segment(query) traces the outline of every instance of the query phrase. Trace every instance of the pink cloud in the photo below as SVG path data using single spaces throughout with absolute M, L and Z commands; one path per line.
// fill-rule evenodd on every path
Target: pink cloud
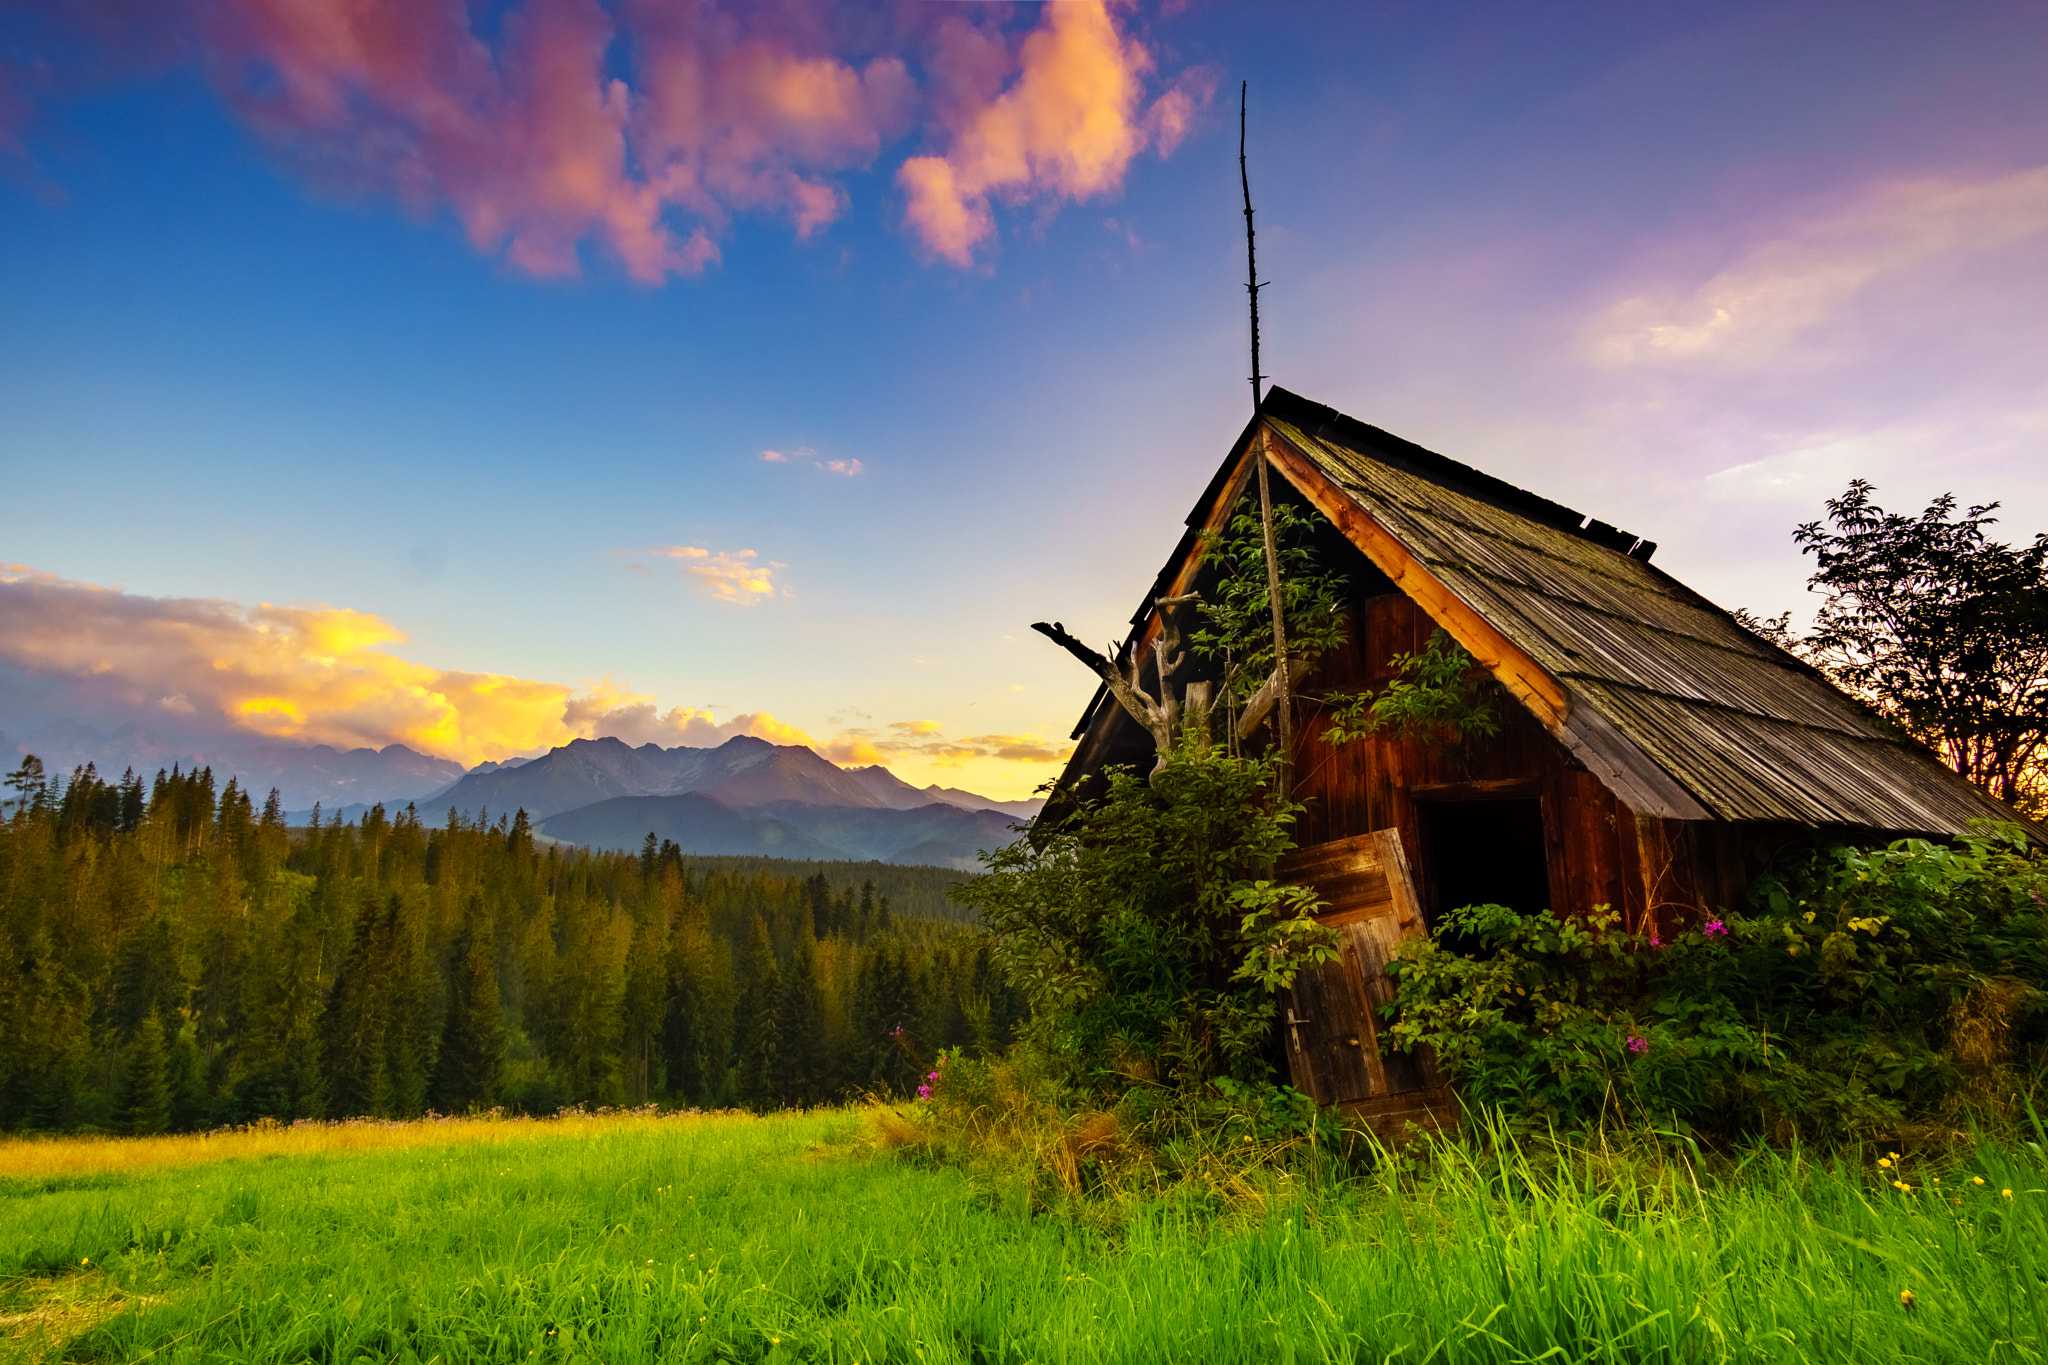
M 37 21 L 65 33 L 62 81 L 42 67 L 0 66 L 0 156 L 23 153 L 32 96 L 197 61 L 235 113 L 290 167 L 329 190 L 395 200 L 418 214 L 450 213 L 476 248 L 536 277 L 576 276 L 593 246 L 642 284 L 697 272 L 720 259 L 720 239 L 737 213 L 781 218 L 801 240 L 818 236 L 848 209 L 842 175 L 869 167 L 895 142 L 921 129 L 941 153 L 914 157 L 900 168 L 909 229 L 932 255 L 966 265 L 995 231 L 991 201 L 1057 204 L 1115 192 L 1137 152 L 1174 150 L 1214 88 L 1212 75 L 1185 72 L 1147 104 L 1145 85 L 1157 61 L 1128 25 L 1126 7 L 1081 0 L 1045 6 L 1028 29 L 1003 5 L 964 14 L 925 5 L 877 11 L 858 24 L 822 0 L 751 5 L 625 0 L 516 0 L 487 32 L 466 0 L 167 0 L 141 7 L 115 0 L 77 0 Z

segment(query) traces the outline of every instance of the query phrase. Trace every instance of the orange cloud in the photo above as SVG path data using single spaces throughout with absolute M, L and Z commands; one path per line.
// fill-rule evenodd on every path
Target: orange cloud
M 778 595 L 773 575 L 788 566 L 780 562 L 761 561 L 754 550 L 723 552 L 689 545 L 652 548 L 648 554 L 680 560 L 683 574 L 692 580 L 699 590 L 717 600 L 749 606 Z
M 571 740 L 615 735 L 634 743 L 715 744 L 744 733 L 781 743 L 810 744 L 810 736 L 762 711 L 719 722 L 707 711 L 678 707 L 658 715 L 652 702 L 603 679 L 578 692 L 566 685 L 503 675 L 431 668 L 386 652 L 405 636 L 379 617 L 334 606 L 245 606 L 212 599 L 152 598 L 58 578 L 20 565 L 0 565 L 0 661 L 31 673 L 64 678 L 82 699 L 146 715 L 163 713 L 226 733 L 348 747 L 400 744 L 467 764 L 542 750 Z
M 1021 44 L 1018 76 L 1005 90 L 986 92 L 995 55 L 962 36 L 955 40 L 983 93 L 967 92 L 957 99 L 947 128 L 950 144 L 944 154 L 913 157 L 899 168 L 897 180 L 907 195 L 906 222 L 933 254 L 961 266 L 972 265 L 975 249 L 996 231 L 990 200 L 1074 202 L 1118 191 L 1131 160 L 1150 144 L 1167 155 L 1183 140 L 1196 114 L 1214 91 L 1213 73 L 1190 72 L 1149 108 L 1141 111 L 1144 83 L 1155 62 L 1145 45 L 1120 30 L 1116 5 L 1074 1 L 1044 6 L 1042 23 Z
M 1014 763 L 1062 763 L 1073 752 L 1073 744 L 1048 742 L 1036 736 L 992 734 L 958 739 L 946 738 L 942 723 L 931 720 L 896 721 L 878 730 L 861 728 L 845 729 L 818 750 L 837 763 L 887 763 L 907 759 L 941 767 L 954 767 L 968 761 L 993 759 Z

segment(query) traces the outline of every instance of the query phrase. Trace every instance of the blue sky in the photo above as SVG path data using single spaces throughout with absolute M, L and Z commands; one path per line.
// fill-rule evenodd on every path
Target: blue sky
M 699 7 L 689 34 L 662 29 L 682 7 L 541 0 L 480 10 L 420 4 L 414 50 L 341 61 L 333 37 L 280 30 L 281 0 L 218 0 L 140 37 L 112 4 L 61 28 L 30 5 L 0 11 L 0 562 L 0 727 L 56 684 L 90 714 L 344 743 L 405 741 L 472 762 L 588 732 L 700 744 L 743 729 L 1009 797 L 1048 777 L 1092 680 L 1027 626 L 1050 617 L 1105 642 L 1125 621 L 1248 410 L 1234 94 L 1249 79 L 1268 372 L 1290 388 L 1661 542 L 1658 563 L 1726 605 L 1799 609 L 1804 572 L 1787 533 L 1858 474 L 1890 505 L 2001 499 L 2014 537 L 2047 527 L 2048 10 L 2018 5 L 1326 5 Z M 736 95 L 675 146 L 703 185 L 650 203 L 660 54 L 770 62 L 842 100 L 794 134 Z M 562 151 L 560 124 L 613 110 L 629 148 L 583 217 L 533 165 Z M 914 164 L 987 183 L 988 232 L 966 244 L 918 206 Z M 516 62 L 552 52 L 575 22 L 607 39 L 580 106 L 576 72 L 520 82 Z M 450 104 L 471 121 L 454 152 L 422 132 Z M 1010 134 L 1026 144 L 1011 180 L 990 169 Z M 333 12 L 371 28 L 382 6 L 359 0 Z

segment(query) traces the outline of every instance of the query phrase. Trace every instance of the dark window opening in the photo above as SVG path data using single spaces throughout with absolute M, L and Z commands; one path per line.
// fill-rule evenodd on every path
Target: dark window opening
M 1427 803 L 1418 805 L 1428 877 L 1427 921 L 1432 931 L 1443 915 L 1454 908 L 1489 903 L 1505 905 L 1527 914 L 1550 908 L 1551 896 L 1540 801 L 1533 799 L 1501 799 L 1484 801 Z

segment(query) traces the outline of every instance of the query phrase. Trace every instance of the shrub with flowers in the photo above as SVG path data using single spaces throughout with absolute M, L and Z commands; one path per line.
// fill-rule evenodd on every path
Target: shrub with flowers
M 1398 987 L 1389 1039 L 1396 1046 L 1428 1045 L 1468 1100 L 1576 1125 L 1606 1110 L 1713 1131 L 1832 1137 L 1968 1106 L 1983 1114 L 2009 1104 L 2027 1075 L 2048 1067 L 2048 868 L 2015 827 L 1987 827 L 1949 847 L 1911 838 L 1880 849 L 1807 846 L 1754 879 L 1745 913 L 1726 911 L 1693 927 L 1629 933 L 1604 906 L 1585 916 L 1522 913 L 1497 905 L 1465 907 L 1447 914 L 1433 938 L 1410 940 L 1392 969 Z

